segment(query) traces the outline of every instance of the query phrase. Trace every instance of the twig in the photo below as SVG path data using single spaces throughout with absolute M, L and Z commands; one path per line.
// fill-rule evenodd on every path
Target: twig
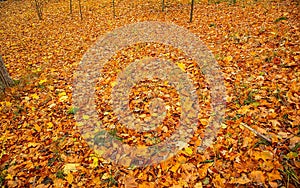
M 272 143 L 272 140 L 267 137 L 264 135 L 258 132 L 257 131 L 246 124 L 244 123 L 242 123 L 240 124 L 246 128 L 251 131 L 258 136 L 264 139 L 270 143 Z

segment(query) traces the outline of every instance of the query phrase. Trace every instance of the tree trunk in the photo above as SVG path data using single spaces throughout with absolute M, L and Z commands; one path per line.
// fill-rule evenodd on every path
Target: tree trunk
M 4 64 L 4 62 L 1 55 L 0 56 L 0 89 L 4 90 L 7 87 L 13 86 L 14 84 L 14 82 L 10 77 Z
M 79 9 L 81 20 L 83 20 L 82 12 L 81 1 L 82 0 L 78 0 L 79 5 Z
M 115 2 L 116 1 L 112 0 L 113 12 L 114 19 L 116 17 L 115 8 Z
M 193 18 L 194 2 L 194 0 L 191 1 L 191 5 L 190 18 L 190 22 L 192 22 Z
M 42 20 L 42 4 L 39 0 L 35 0 L 35 4 L 36 10 L 39 20 Z
M 72 0 L 70 0 L 70 5 L 69 3 L 70 7 L 70 14 L 72 14 Z

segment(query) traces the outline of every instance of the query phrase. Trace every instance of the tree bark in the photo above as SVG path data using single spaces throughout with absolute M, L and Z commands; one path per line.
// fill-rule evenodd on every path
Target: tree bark
M 42 4 L 39 0 L 35 0 L 36 11 L 38 16 L 39 20 L 42 20 Z
M 191 1 L 191 5 L 190 18 L 190 22 L 192 22 L 193 18 L 194 2 L 194 0 Z
M 114 19 L 116 17 L 115 8 L 115 2 L 116 1 L 112 0 L 113 12 Z
M 13 86 L 14 84 L 14 82 L 10 77 L 4 64 L 4 62 L 1 55 L 0 56 L 0 89 L 4 90 L 7 87 Z
M 69 3 L 70 7 L 70 14 L 72 14 L 72 0 L 70 0 L 70 5 Z
M 81 20 L 83 20 L 82 12 L 81 1 L 82 0 L 78 0 L 79 5 L 79 9 Z

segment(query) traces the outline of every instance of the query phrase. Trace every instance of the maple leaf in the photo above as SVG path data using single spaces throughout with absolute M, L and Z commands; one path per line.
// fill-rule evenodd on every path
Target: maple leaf
M 261 159 L 265 160 L 264 161 L 268 160 L 272 160 L 273 158 L 273 153 L 269 151 L 264 151 L 260 152 L 254 152 L 253 154 L 256 160 Z
M 261 171 L 252 171 L 251 173 L 250 171 L 249 177 L 252 181 L 263 184 L 265 183 L 266 178 L 263 172 Z

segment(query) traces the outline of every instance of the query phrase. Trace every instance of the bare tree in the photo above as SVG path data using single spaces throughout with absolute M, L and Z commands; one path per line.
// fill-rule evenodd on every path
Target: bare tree
M 1 55 L 0 56 L 0 89 L 4 90 L 7 87 L 13 86 L 14 84 L 14 82 L 9 75 L 6 68 L 4 64 L 4 62 Z

